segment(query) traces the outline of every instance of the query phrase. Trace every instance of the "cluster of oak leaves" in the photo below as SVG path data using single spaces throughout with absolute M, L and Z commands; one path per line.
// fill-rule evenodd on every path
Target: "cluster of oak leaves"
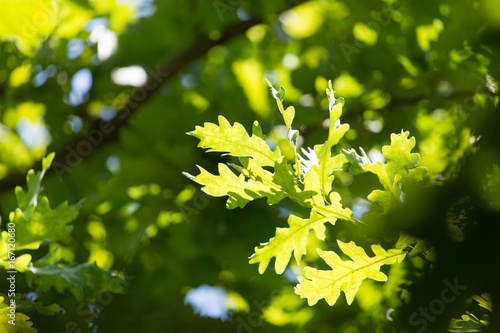
M 77 218 L 83 200 L 74 205 L 64 202 L 52 209 L 47 197 L 41 194 L 43 189 L 41 183 L 56 154 L 52 153 L 42 160 L 42 171 L 30 170 L 27 174 L 27 189 L 23 190 L 19 185 L 15 190 L 17 202 L 17 209 L 9 214 L 9 225 L 15 225 L 15 249 L 9 248 L 9 237 L 14 236 L 6 231 L 2 231 L 2 239 L 0 243 L 0 267 L 11 274 L 15 267 L 16 279 L 25 278 L 29 287 L 33 289 L 38 288 L 37 292 L 45 292 L 52 288 L 61 293 L 68 289 L 78 301 L 87 300 L 91 302 L 96 300 L 98 294 L 103 291 L 110 291 L 114 293 L 123 293 L 123 278 L 113 272 L 99 268 L 96 263 L 74 263 L 66 264 L 70 259 L 65 255 L 66 251 L 60 241 L 72 233 L 73 227 L 71 223 Z M 24 312 L 35 311 L 43 315 L 50 316 L 62 311 L 57 303 L 45 304 L 34 297 L 16 291 L 6 294 L 0 293 L 0 332 L 17 332 L 34 333 L 39 332 Z M 29 252 L 16 256 L 18 251 L 26 252 L 30 250 L 35 251 L 41 256 L 36 260 Z
M 409 137 L 409 131 L 391 135 L 391 145 L 381 148 L 386 163 L 372 163 L 361 148 L 361 156 L 353 148 L 333 155 L 331 150 L 343 137 L 349 129 L 349 124 L 340 124 L 343 104 L 335 99 L 331 81 L 326 91 L 329 101 L 329 111 L 330 121 L 327 141 L 303 151 L 305 158 L 296 153 L 293 165 L 289 163 L 278 147 L 272 152 L 258 122 L 254 122 L 251 137 L 240 123 L 236 123 L 232 126 L 223 116 L 219 116 L 219 124 L 205 123 L 203 127 L 198 126 L 190 134 L 200 139 L 199 147 L 206 148 L 210 151 L 223 152 L 239 158 L 241 165 L 218 163 L 219 175 L 213 175 L 199 166 L 201 173 L 195 177 L 185 174 L 203 186 L 203 191 L 215 197 L 228 196 L 227 209 L 242 208 L 250 201 L 266 197 L 268 204 L 274 205 L 286 197 L 310 210 L 309 217 L 304 219 L 292 214 L 288 218 L 289 228 L 277 228 L 275 237 L 255 248 L 255 252 L 250 258 L 250 263 L 259 263 L 259 273 L 264 273 L 271 259 L 275 257 L 275 270 L 279 275 L 286 269 L 292 253 L 299 264 L 306 251 L 308 236 L 312 229 L 318 239 L 325 240 L 325 223 L 335 224 L 338 219 L 358 223 L 364 223 L 354 218 L 351 209 L 342 206 L 340 195 L 332 189 L 333 173 L 345 164 L 350 163 L 349 172 L 353 175 L 368 172 L 377 175 L 382 187 L 371 192 L 367 199 L 382 208 L 380 213 L 386 213 L 405 199 L 401 189 L 406 183 L 421 181 L 427 169 L 418 165 L 420 154 L 410 152 L 415 146 L 415 137 Z M 335 252 L 317 249 L 319 256 L 333 269 L 327 271 L 305 266 L 295 290 L 296 294 L 308 300 L 310 306 L 323 299 L 332 306 L 343 291 L 346 295 L 347 303 L 351 304 L 362 282 L 367 278 L 379 281 L 386 281 L 387 277 L 380 269 L 382 265 L 389 265 L 403 261 L 407 253 L 404 249 L 417 240 L 403 233 L 393 249 L 386 250 L 376 244 L 371 246 L 374 256 L 368 256 L 362 247 L 357 246 L 353 241 L 346 243 L 337 240 L 340 250 L 352 260 L 345 261 Z M 291 128 L 295 112 L 293 107 L 283 108 L 284 89 L 277 90 L 268 82 L 288 130 L 288 140 L 296 152 L 298 131 Z M 237 175 L 228 167 L 233 167 Z

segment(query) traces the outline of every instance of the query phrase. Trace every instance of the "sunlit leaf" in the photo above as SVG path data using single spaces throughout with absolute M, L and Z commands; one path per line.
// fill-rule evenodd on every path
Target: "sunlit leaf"
M 382 147 L 382 152 L 387 163 L 376 162 L 375 164 L 367 163 L 362 165 L 363 170 L 376 174 L 385 190 L 373 190 L 368 197 L 370 201 L 379 203 L 383 208 L 385 212 L 389 211 L 396 203 L 404 201 L 404 194 L 401 190 L 402 184 L 421 181 L 423 176 L 427 171 L 426 167 L 417 166 L 421 156 L 417 153 L 410 153 L 415 146 L 415 137 L 408 138 L 409 132 L 401 132 L 401 134 L 391 134 L 391 145 Z
M 204 127 L 197 126 L 195 130 L 188 133 L 200 139 L 199 147 L 207 148 L 209 151 L 226 152 L 233 156 L 244 157 L 252 157 L 259 166 L 272 166 L 281 155 L 278 147 L 273 153 L 264 140 L 259 136 L 254 134 L 250 137 L 241 124 L 236 123 L 232 126 L 223 116 L 219 116 L 219 125 L 209 123 L 205 123 Z
M 319 178 L 321 186 L 322 195 L 326 198 L 329 194 L 332 188 L 332 183 L 334 178 L 332 174 L 335 170 L 339 169 L 347 162 L 346 158 L 343 154 L 339 154 L 333 157 L 331 151 L 333 146 L 337 144 L 344 135 L 349 129 L 349 124 L 344 124 L 340 125 L 340 117 L 342 113 L 342 104 L 335 104 L 330 111 L 330 121 L 328 139 L 325 144 L 317 145 L 314 148 L 317 158 L 318 164 L 312 166 Z M 333 99 L 333 92 L 331 92 L 330 98 Z
M 325 299 L 329 305 L 335 304 L 341 292 L 345 292 L 347 304 L 351 304 L 362 282 L 367 278 L 379 281 L 387 281 L 387 276 L 379 270 L 382 265 L 387 265 L 402 261 L 406 255 L 401 250 L 393 249 L 386 251 L 378 245 L 372 245 L 372 250 L 375 254 L 375 257 L 369 257 L 361 247 L 356 246 L 354 242 L 344 243 L 338 240 L 338 244 L 343 253 L 350 257 L 352 260 L 343 261 L 335 252 L 318 250 L 319 254 L 333 270 L 327 271 L 319 270 L 309 267 L 304 268 L 304 276 L 299 278 L 299 283 L 296 288 L 296 293 L 303 298 L 307 298 L 309 305 L 314 305 L 321 299 Z

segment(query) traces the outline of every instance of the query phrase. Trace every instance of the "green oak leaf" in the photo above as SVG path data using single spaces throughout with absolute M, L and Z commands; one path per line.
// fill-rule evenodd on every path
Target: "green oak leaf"
M 404 183 L 417 182 L 422 180 L 424 175 L 428 170 L 424 167 L 417 166 L 421 155 L 417 153 L 410 153 L 415 146 L 415 137 L 408 138 L 409 132 L 402 131 L 401 134 L 391 134 L 391 145 L 382 147 L 382 152 L 387 163 L 376 162 L 376 164 L 366 163 L 361 166 L 363 170 L 376 174 L 385 190 L 375 190 L 367 197 L 370 201 L 379 203 L 383 208 L 384 212 L 388 212 L 396 203 L 404 201 L 404 195 L 401 189 Z
M 303 203 L 303 200 L 307 199 L 312 193 L 305 193 L 297 186 L 290 167 L 283 157 L 276 161 L 274 174 L 264 169 L 249 158 L 240 158 L 243 168 L 238 169 L 247 177 L 255 181 L 259 182 L 268 187 L 268 204 L 272 205 L 277 203 L 287 196 L 300 203 Z
M 28 219 L 29 219 L 37 202 L 38 196 L 42 190 L 41 182 L 46 172 L 49 168 L 56 154 L 52 153 L 46 157 L 42 159 L 42 165 L 43 169 L 35 173 L 34 170 L 29 170 L 26 177 L 27 181 L 27 191 L 25 191 L 19 186 L 15 187 L 15 192 L 18 203 L 18 207 L 22 210 Z
M 315 211 L 326 217 L 330 218 L 331 223 L 334 223 L 336 219 L 340 219 L 355 222 L 352 218 L 352 211 L 348 208 L 343 208 L 341 201 L 341 196 L 336 192 L 331 192 L 327 199 L 329 200 L 324 200 L 321 194 L 318 192 L 306 201 Z M 314 170 L 310 170 L 307 174 L 304 180 L 304 191 L 308 191 L 314 193 L 314 191 L 320 187 L 320 182 Z
M 274 166 L 275 162 L 281 157 L 281 153 L 278 147 L 274 152 L 271 151 L 265 140 L 259 125 L 256 121 L 253 126 L 254 130 L 253 136 L 249 136 L 244 127 L 240 124 L 235 122 L 233 126 L 222 116 L 218 116 L 219 125 L 211 123 L 205 123 L 204 127 L 196 126 L 195 130 L 187 133 L 196 137 L 200 140 L 198 147 L 202 147 L 208 149 L 207 151 L 226 152 L 230 155 L 238 157 L 251 157 L 259 166 Z
M 367 278 L 379 281 L 387 281 L 387 276 L 379 270 L 382 265 L 393 264 L 397 262 L 401 262 L 405 257 L 405 253 L 398 249 L 393 249 L 386 251 L 378 245 L 372 245 L 372 250 L 376 256 L 370 257 L 365 253 L 364 249 L 358 246 L 353 242 L 345 243 L 337 241 L 341 251 L 353 260 L 343 261 L 335 252 L 318 250 L 318 253 L 333 270 L 328 271 L 315 269 L 310 267 L 304 268 L 304 276 L 299 278 L 299 283 L 295 289 L 296 294 L 303 298 L 307 298 L 309 305 L 314 305 L 321 299 L 325 299 L 329 305 L 335 304 L 341 292 L 345 293 L 347 302 L 350 306 L 362 282 Z
M 342 111 L 342 104 L 336 104 L 331 108 L 330 113 L 329 135 L 326 143 L 313 147 L 317 157 L 318 164 L 311 167 L 316 171 L 319 178 L 323 197 L 327 197 L 332 189 L 332 184 L 334 177 L 332 174 L 336 170 L 341 168 L 347 161 L 346 157 L 342 154 L 339 154 L 333 157 L 331 151 L 333 146 L 337 144 L 340 140 L 350 128 L 348 124 L 343 124 L 337 127 Z
M 391 179 L 386 170 L 380 163 L 375 165 L 367 164 L 363 165 L 363 169 L 369 172 L 373 173 L 377 175 L 381 184 L 385 190 L 374 190 L 367 196 L 368 200 L 379 203 L 381 207 L 383 207 L 384 212 L 388 212 L 391 208 L 404 200 L 404 195 L 401 190 L 401 184 L 400 182 L 402 178 L 399 174 L 396 175 Z
M 416 143 L 415 137 L 408 138 L 409 132 L 401 131 L 401 134 L 391 133 L 391 145 L 382 147 L 382 152 L 387 162 L 385 167 L 389 175 L 393 175 L 400 174 L 403 179 L 411 179 L 419 182 L 426 171 L 425 167 L 417 167 L 420 157 L 419 153 L 411 153 L 411 150 L 415 147 Z
M 294 173 L 292 167 L 286 160 L 284 157 L 283 157 L 276 161 L 275 167 L 275 171 L 273 177 L 273 181 L 278 187 L 282 192 L 286 193 L 287 196 L 298 203 L 302 204 L 316 193 L 315 191 L 302 191 L 296 183 Z
M 28 171 L 27 176 L 27 191 L 23 190 L 20 186 L 16 187 L 15 192 L 18 203 L 18 207 L 15 211 L 10 213 L 9 220 L 16 224 L 16 235 L 15 239 L 16 247 L 16 251 L 26 249 L 38 249 L 41 243 L 45 241 L 57 241 L 65 237 L 72 231 L 72 226 L 68 224 L 77 218 L 81 203 L 69 206 L 66 201 L 54 209 L 50 207 L 48 199 L 44 196 L 40 196 L 42 189 L 41 182 L 46 172 L 50 167 L 55 155 L 52 153 L 42 160 L 43 169 L 35 173 L 33 170 Z M 0 259 L 5 260 L 8 255 L 7 240 L 8 242 L 8 235 L 7 231 L 3 231 L 0 247 Z M 19 266 L 15 266 L 20 270 L 25 271 L 32 257 L 22 256 L 17 258 Z M 3 262 L 0 264 L 3 266 L 7 263 Z M 22 261 L 18 260 L 23 257 Z
M 277 203 L 287 195 L 277 190 L 277 187 L 270 186 L 265 184 L 260 181 L 256 181 L 251 179 L 246 180 L 244 174 L 236 175 L 224 164 L 219 163 L 218 167 L 219 171 L 219 175 L 213 175 L 201 167 L 198 166 L 200 173 L 198 176 L 192 178 L 192 180 L 202 185 L 202 190 L 209 195 L 216 197 L 228 196 L 226 207 L 229 209 L 233 209 L 237 207 L 243 208 L 248 202 L 259 198 L 268 197 L 270 203 Z
M 53 287 L 60 293 L 63 293 L 65 289 L 69 290 L 80 302 L 86 294 L 91 300 L 95 300 L 98 293 L 104 291 L 110 291 L 114 293 L 119 293 L 123 292 L 123 282 L 121 278 L 109 271 L 101 269 L 94 263 L 79 264 L 77 265 L 73 264 L 66 267 L 59 265 L 51 265 L 40 267 L 31 267 L 30 272 L 27 276 L 28 283 L 31 287 L 35 279 L 44 292 Z
M 8 260 L 9 256 L 7 244 L 8 239 L 8 235 L 6 232 L 2 232 L 3 242 L 0 243 L 0 258 L 3 258 L 3 260 L 0 260 L 0 267 L 6 270 L 12 270 L 11 264 Z M 15 269 L 19 272 L 24 272 L 28 270 L 32 260 L 32 255 L 26 253 L 15 257 Z
M 5 333 L 36 333 L 39 331 L 33 327 L 33 323 L 30 321 L 30 317 L 19 311 L 16 311 L 15 316 L 15 325 L 9 324 L 10 317 L 6 316 L 11 312 L 8 308 L 9 305 L 8 300 L 5 300 L 5 297 L 0 296 L 0 332 Z
M 341 197 L 339 193 L 335 192 L 331 192 L 328 198 L 330 204 L 326 205 L 315 206 L 314 209 L 319 213 L 326 217 L 340 219 L 352 222 L 359 222 L 352 218 L 352 211 L 348 208 L 343 208 L 341 201 Z
M 78 215 L 81 204 L 73 205 L 69 206 L 66 201 L 52 210 L 46 197 L 42 197 L 37 204 L 30 218 L 28 220 L 19 207 L 11 216 L 11 221 L 16 223 L 16 228 L 23 231 L 16 234 L 16 249 L 19 250 L 25 248 L 37 248 L 40 243 L 44 241 L 57 241 L 70 234 L 73 228 L 69 223 L 73 221 Z
M 268 243 L 261 244 L 261 246 L 255 248 L 255 252 L 250 258 L 250 264 L 259 263 L 259 273 L 263 274 L 267 268 L 271 259 L 276 256 L 275 269 L 277 274 L 282 274 L 287 266 L 293 251 L 296 261 L 300 263 L 301 258 L 306 252 L 307 238 L 311 229 L 315 231 L 317 239 L 325 240 L 325 223 L 329 222 L 329 218 L 323 216 L 312 210 L 310 218 L 303 219 L 292 214 L 288 219 L 289 228 L 277 228 L 275 237 L 270 239 Z
M 261 244 L 261 246 L 255 248 L 255 254 L 250 257 L 250 264 L 259 263 L 259 273 L 263 274 L 267 268 L 271 259 L 276 257 L 275 266 L 276 273 L 281 274 L 285 269 L 293 252 L 296 260 L 299 264 L 302 257 L 306 252 L 307 241 L 310 230 L 314 230 L 317 238 L 321 240 L 325 240 L 325 223 L 330 222 L 333 226 L 340 215 L 344 219 L 350 219 L 352 212 L 347 208 L 343 208 L 340 202 L 340 196 L 335 191 L 331 193 L 330 200 L 335 204 L 326 206 L 322 196 L 318 193 L 313 191 L 319 187 L 319 181 L 315 171 L 311 169 L 307 174 L 304 180 L 304 192 L 308 192 L 315 193 L 305 202 L 312 206 L 310 217 L 305 220 L 292 214 L 288 220 L 289 228 L 277 228 L 275 237 L 270 239 L 268 243 Z M 321 214 L 316 210 L 321 210 Z
M 61 311 L 61 307 L 57 304 L 53 303 L 49 305 L 44 305 L 43 302 L 36 302 L 24 300 L 19 299 L 21 300 L 18 301 L 16 300 L 17 305 L 21 308 L 26 312 L 36 311 L 41 314 L 47 316 L 51 316 Z

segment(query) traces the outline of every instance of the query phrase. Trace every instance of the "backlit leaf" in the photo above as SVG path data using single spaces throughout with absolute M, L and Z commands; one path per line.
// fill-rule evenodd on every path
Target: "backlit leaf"
M 387 281 L 387 276 L 380 271 L 380 266 L 400 262 L 404 259 L 405 255 L 402 250 L 394 249 L 387 251 L 377 245 L 372 245 L 372 250 L 376 256 L 370 257 L 365 253 L 364 249 L 358 246 L 353 242 L 345 243 L 337 241 L 341 251 L 353 260 L 343 261 L 335 252 L 318 250 L 319 254 L 332 269 L 329 271 L 319 270 L 309 267 L 304 268 L 304 276 L 299 278 L 299 283 L 296 287 L 295 292 L 303 298 L 308 298 L 308 305 L 314 305 L 321 299 L 325 299 L 329 305 L 335 304 L 341 292 L 345 293 L 347 302 L 350 306 L 363 280 L 368 278 L 378 281 Z
M 232 156 L 243 157 L 252 157 L 258 165 L 265 166 L 273 166 L 276 161 L 281 155 L 279 148 L 272 152 L 260 134 L 249 136 L 242 124 L 236 123 L 232 126 L 223 116 L 219 116 L 219 125 L 205 122 L 204 127 L 197 126 L 195 130 L 188 133 L 200 139 L 199 147 L 207 148 L 209 151 L 226 152 Z
M 227 207 L 229 210 L 238 207 L 242 208 L 250 201 L 268 196 L 272 202 L 277 202 L 285 196 L 281 193 L 273 192 L 271 187 L 265 185 L 261 182 L 252 180 L 253 179 L 246 180 L 244 174 L 236 175 L 224 164 L 221 163 L 218 165 L 219 169 L 219 175 L 212 175 L 204 169 L 199 166 L 200 174 L 192 179 L 194 181 L 205 186 L 201 189 L 206 193 L 215 197 L 228 196 Z
M 368 197 L 370 201 L 379 203 L 383 208 L 384 212 L 388 212 L 394 204 L 404 201 L 404 194 L 401 189 L 404 183 L 417 182 L 422 180 L 424 175 L 428 170 L 424 167 L 417 166 L 421 156 L 417 153 L 410 153 L 415 146 L 415 137 L 408 138 L 409 132 L 402 132 L 399 134 L 391 134 L 391 145 L 382 147 L 382 152 L 387 163 L 376 162 L 376 164 L 366 163 L 361 166 L 363 170 L 376 174 L 385 190 L 373 190 Z

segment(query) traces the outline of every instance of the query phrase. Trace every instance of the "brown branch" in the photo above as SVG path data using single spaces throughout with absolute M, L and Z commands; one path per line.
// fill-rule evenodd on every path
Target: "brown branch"
M 222 44 L 242 34 L 250 28 L 262 21 L 254 18 L 247 21 L 239 22 L 225 29 L 218 40 L 212 40 L 205 36 L 200 38 L 189 48 L 166 61 L 163 65 L 159 66 L 156 72 L 149 75 L 146 84 L 142 87 L 135 89 L 124 107 L 119 110 L 114 118 L 108 121 L 100 120 L 94 120 L 89 130 L 84 132 L 80 137 L 71 144 L 56 152 L 56 157 L 51 168 L 47 173 L 55 173 L 60 180 L 62 175 L 80 164 L 84 157 L 88 157 L 96 147 L 112 142 L 118 138 L 120 128 L 126 125 L 131 116 L 145 103 L 169 80 L 194 61 L 202 57 L 212 48 Z M 0 180 L 0 191 L 9 190 L 18 185 L 25 184 L 25 174 L 16 173 Z M 37 162 L 33 168 L 37 170 L 41 169 L 41 162 Z

